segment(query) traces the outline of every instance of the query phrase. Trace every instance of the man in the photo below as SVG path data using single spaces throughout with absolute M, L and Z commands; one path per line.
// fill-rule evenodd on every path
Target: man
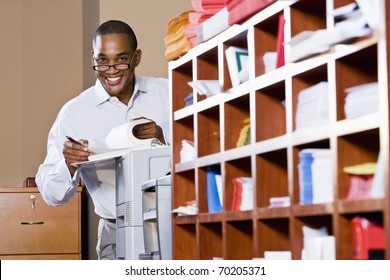
M 153 121 L 135 127 L 134 135 L 140 139 L 151 138 L 157 138 L 163 143 L 169 144 L 169 107 L 168 80 L 161 78 L 142 77 L 135 75 L 135 68 L 140 64 L 142 53 L 137 47 L 137 40 L 132 28 L 122 21 L 110 20 L 99 26 L 95 33 L 92 44 L 93 49 L 91 53 L 92 63 L 97 79 L 96 84 L 65 104 L 59 113 L 49 133 L 47 148 L 47 153 L 44 163 L 40 165 L 36 178 L 37 185 L 44 199 L 49 205 L 56 206 L 62 205 L 71 199 L 76 192 L 81 174 L 95 207 L 95 211 L 101 218 L 99 222 L 97 251 L 99 259 L 116 259 L 115 232 L 116 228 L 115 187 L 112 182 L 115 172 L 114 165 L 100 170 L 79 171 L 70 164 L 88 160 L 88 147 L 104 147 L 104 140 L 111 129 L 135 118 L 144 117 Z M 81 141 L 79 144 L 66 139 L 66 135 Z

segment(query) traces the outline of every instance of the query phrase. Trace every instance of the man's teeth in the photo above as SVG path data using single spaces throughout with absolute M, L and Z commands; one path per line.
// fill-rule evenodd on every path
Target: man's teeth
M 108 78 L 106 79 L 112 82 L 118 81 L 120 78 L 121 77 L 117 77 L 113 78 Z

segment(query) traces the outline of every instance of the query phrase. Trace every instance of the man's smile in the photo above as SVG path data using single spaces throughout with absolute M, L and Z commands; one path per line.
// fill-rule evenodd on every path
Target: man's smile
M 107 83 L 107 84 L 111 85 L 115 85 L 119 83 L 121 78 L 122 77 L 106 77 L 105 79 Z

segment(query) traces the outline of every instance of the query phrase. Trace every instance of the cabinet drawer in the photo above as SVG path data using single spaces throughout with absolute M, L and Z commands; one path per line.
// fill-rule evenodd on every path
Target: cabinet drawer
M 80 230 L 79 226 L 80 212 L 80 194 L 76 193 L 75 197 L 69 202 L 62 206 L 56 207 L 49 207 L 43 200 L 39 192 L 27 192 L 23 193 L 0 193 L 0 222 L 1 226 L 0 237 L 0 255 L 19 254 L 41 254 L 76 253 L 80 252 Z
M 39 255 L 0 255 L 0 260 L 81 260 L 81 254 L 60 254 L 52 255 L 46 254 L 43 254 Z

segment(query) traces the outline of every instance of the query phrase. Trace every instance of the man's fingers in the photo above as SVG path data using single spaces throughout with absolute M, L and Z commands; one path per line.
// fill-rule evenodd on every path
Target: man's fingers
M 63 151 L 62 150 L 65 159 L 68 165 L 72 164 L 73 163 L 80 162 L 88 160 L 89 153 L 87 148 L 85 146 L 68 141 L 67 140 L 64 144 Z
M 156 135 L 156 125 L 153 121 L 149 123 L 137 125 L 133 128 L 133 134 L 138 138 L 144 139 L 145 138 L 154 138 Z

